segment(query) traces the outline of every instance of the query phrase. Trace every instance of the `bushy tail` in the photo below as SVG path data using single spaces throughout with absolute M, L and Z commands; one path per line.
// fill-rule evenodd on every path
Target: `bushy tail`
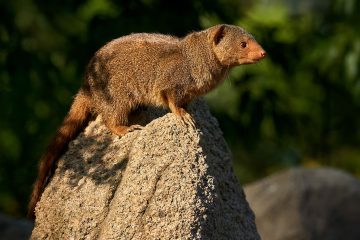
M 66 149 L 70 141 L 74 139 L 85 126 L 88 123 L 90 114 L 89 106 L 90 104 L 89 99 L 80 91 L 75 98 L 70 110 L 64 120 L 62 124 L 58 130 L 54 138 L 48 147 L 45 153 L 41 158 L 38 172 L 38 176 L 34 184 L 33 189 L 28 207 L 28 217 L 34 219 L 35 215 L 35 207 L 37 203 L 40 199 L 41 195 L 49 181 L 55 169 L 55 162 L 59 159 Z

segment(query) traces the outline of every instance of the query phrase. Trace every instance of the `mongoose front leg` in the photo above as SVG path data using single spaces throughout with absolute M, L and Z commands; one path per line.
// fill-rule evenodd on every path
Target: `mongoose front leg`
M 195 128 L 195 124 L 193 119 L 191 115 L 183 108 L 178 106 L 176 103 L 176 102 L 173 97 L 169 96 L 167 96 L 167 100 L 168 106 L 172 113 L 177 114 L 175 115 L 179 116 L 183 123 L 187 124 L 194 128 Z
M 121 136 L 125 135 L 128 131 L 128 127 L 126 126 L 119 126 L 107 124 L 105 124 L 110 131 L 114 134 L 120 136 Z

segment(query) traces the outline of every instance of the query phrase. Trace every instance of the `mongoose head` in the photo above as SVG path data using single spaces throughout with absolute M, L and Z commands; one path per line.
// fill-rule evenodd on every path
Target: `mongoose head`
M 208 39 L 217 58 L 222 65 L 227 66 L 234 66 L 244 64 L 251 64 L 257 62 L 266 56 L 266 53 L 260 45 L 256 41 L 252 35 L 247 32 L 242 28 L 236 26 L 228 25 L 216 25 L 216 26 L 209 28 Z

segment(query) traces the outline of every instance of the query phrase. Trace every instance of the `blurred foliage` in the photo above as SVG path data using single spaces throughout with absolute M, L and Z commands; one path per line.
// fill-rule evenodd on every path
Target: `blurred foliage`
M 354 25 L 359 22 L 360 2 L 353 0 L 331 0 L 323 2 L 286 0 L 270 1 L 222 0 L 200 1 L 131 0 L 127 1 L 101 0 L 61 1 L 13 0 L 0 2 L 0 98 L 2 109 L 0 121 L 0 211 L 19 216 L 24 214 L 32 183 L 36 176 L 37 161 L 68 109 L 73 96 L 81 84 L 85 67 L 92 54 L 101 46 L 112 39 L 133 32 L 159 32 L 182 36 L 193 30 L 198 30 L 223 22 L 240 25 L 250 31 L 268 52 L 268 57 L 259 64 L 237 67 L 231 72 L 223 85 L 208 96 L 207 100 L 218 119 L 234 155 L 236 171 L 242 182 L 251 181 L 282 168 L 297 165 L 317 166 L 326 165 L 338 167 L 360 176 L 360 110 L 360 76 L 359 72 L 360 50 L 360 29 Z
M 241 159 L 236 166 L 240 177 L 243 181 L 253 180 L 281 168 L 297 165 L 319 166 L 324 165 L 338 167 L 360 176 L 360 126 L 360 76 L 359 72 L 360 56 L 360 30 L 352 24 L 360 21 L 360 4 L 356 1 L 329 1 L 316 4 L 309 1 L 306 7 L 304 2 L 289 1 L 287 6 L 282 0 L 268 4 L 263 3 L 255 4 L 236 23 L 243 26 L 254 34 L 268 52 L 268 58 L 259 64 L 235 69 L 230 75 L 227 83 L 207 97 L 216 113 L 220 116 L 219 120 L 231 145 L 236 159 Z

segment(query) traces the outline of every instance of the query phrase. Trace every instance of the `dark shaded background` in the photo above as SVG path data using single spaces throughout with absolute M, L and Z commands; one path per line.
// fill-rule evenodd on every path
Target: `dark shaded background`
M 222 0 L 200 1 L 131 0 L 127 1 L 103 0 L 60 1 L 14 0 L 0 2 L 0 97 L 1 101 L 0 136 L 0 212 L 18 216 L 24 215 L 32 183 L 36 176 L 37 161 L 65 115 L 75 94 L 81 83 L 86 64 L 96 50 L 110 40 L 132 32 L 159 32 L 182 36 L 193 30 L 198 30 L 220 23 L 236 24 L 244 27 L 254 35 L 268 53 L 267 59 L 258 64 L 235 68 L 221 87 L 206 97 L 221 126 L 234 155 L 235 169 L 240 179 L 244 183 L 260 178 L 280 169 L 298 165 L 309 166 L 331 166 L 343 169 L 360 177 L 360 76 L 359 72 L 360 58 L 360 1 L 352 0 L 304 1 L 287 0 L 269 1 Z

